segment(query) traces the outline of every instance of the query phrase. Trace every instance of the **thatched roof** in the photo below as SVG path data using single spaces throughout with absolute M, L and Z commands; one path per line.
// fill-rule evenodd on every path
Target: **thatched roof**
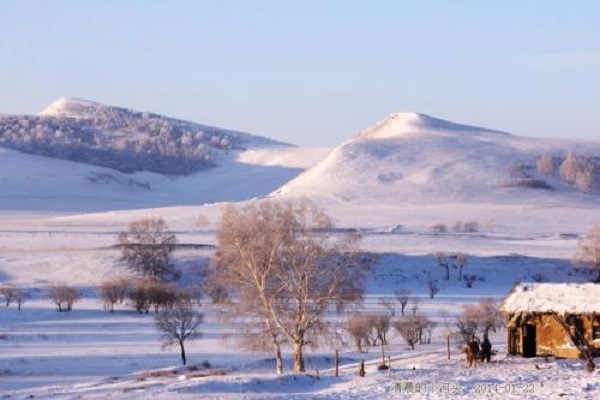
M 600 284 L 588 283 L 518 283 L 512 290 L 504 301 L 501 307 L 502 311 L 506 313 L 542 313 L 555 312 L 559 314 L 590 314 L 595 313 L 600 315 Z

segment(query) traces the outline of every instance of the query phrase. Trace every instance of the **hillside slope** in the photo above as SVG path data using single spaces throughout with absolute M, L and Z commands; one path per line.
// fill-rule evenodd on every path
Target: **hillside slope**
M 266 195 L 291 179 L 325 155 L 330 149 L 303 149 L 295 147 L 258 148 L 250 150 L 229 152 L 220 156 L 219 167 L 181 176 L 169 176 L 151 172 L 123 173 L 109 168 L 39 156 L 31 155 L 0 147 L 0 211 L 38 211 L 87 212 L 174 206 L 179 205 L 195 205 L 216 202 L 245 200 Z
M 526 138 L 488 129 L 459 124 L 416 113 L 396 113 L 360 133 L 332 151 L 325 159 L 276 191 L 276 195 L 311 196 L 361 203 L 395 204 L 399 203 L 430 204 L 453 202 L 536 202 L 573 201 L 590 202 L 596 194 L 582 194 L 559 179 L 557 170 L 551 176 L 541 175 L 536 169 L 536 162 L 542 154 L 554 154 L 560 162 L 571 149 L 593 161 L 600 153 L 600 141 L 578 141 Z
M 60 98 L 37 115 L 0 116 L 0 145 L 29 154 L 39 155 L 111 168 L 123 172 L 149 171 L 158 173 L 176 175 L 188 174 L 219 165 L 219 158 L 224 152 L 243 150 L 254 147 L 290 146 L 277 141 L 244 133 L 171 118 L 156 114 L 115 107 L 76 98 Z

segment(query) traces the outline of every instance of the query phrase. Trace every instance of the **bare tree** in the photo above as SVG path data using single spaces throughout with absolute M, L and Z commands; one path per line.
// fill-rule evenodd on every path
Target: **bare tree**
M 424 316 L 421 316 L 421 323 L 423 335 L 427 344 L 430 344 L 431 342 L 434 326 L 434 325 L 431 320 Z
M 476 305 L 466 305 L 463 307 L 463 311 L 460 315 L 456 320 L 456 327 L 458 332 L 462 337 L 465 343 L 468 343 L 470 339 L 476 335 L 480 328 L 483 317 L 481 308 Z
M 24 290 L 17 290 L 16 296 L 15 296 L 14 300 L 17 304 L 19 312 L 20 310 L 21 312 L 22 306 L 26 301 L 28 296 L 26 291 Z
M 446 280 L 450 280 L 450 268 L 452 264 L 452 260 L 451 255 L 448 254 L 444 252 L 436 252 L 435 254 L 434 252 L 434 257 L 440 267 L 445 269 L 446 273 Z
M 148 276 L 155 280 L 162 280 L 175 272 L 174 267 L 171 261 L 171 253 L 175 250 L 176 236 L 168 232 L 167 226 L 162 218 L 143 218 L 131 222 L 127 230 L 120 233 L 118 237 L 118 241 L 122 252 L 122 259 L 130 269 L 144 276 Z
M 395 317 L 396 316 L 396 312 L 397 304 L 396 299 L 392 297 L 387 297 L 389 298 L 381 298 L 379 299 L 379 303 L 386 309 L 387 309 L 391 317 Z
M 306 344 L 317 344 L 318 334 L 324 330 L 324 314 L 327 310 L 342 311 L 349 305 L 362 301 L 364 276 L 357 253 L 358 236 L 350 234 L 342 241 L 334 241 L 325 233 L 334 226 L 331 219 L 314 203 L 305 200 L 298 202 L 281 202 L 263 201 L 239 207 L 231 205 L 224 208 L 217 236 L 218 249 L 211 265 L 216 282 L 242 298 L 247 299 L 262 317 L 266 325 L 272 324 L 274 330 L 282 333 L 294 347 L 294 372 L 305 372 L 303 349 Z
M 482 298 L 479 303 L 479 307 L 481 311 L 481 324 L 483 332 L 486 337 L 490 331 L 496 332 L 496 330 L 502 326 L 504 320 L 502 312 L 500 310 L 500 304 L 497 299 L 489 298 Z
M 439 285 L 437 280 L 435 279 L 429 279 L 427 283 L 428 287 L 429 293 L 430 298 L 433 299 L 435 295 L 439 292 Z
M 457 233 L 459 233 L 463 231 L 463 222 L 459 220 L 457 220 L 454 224 L 452 228 L 453 231 Z
M 368 347 L 369 341 L 368 337 L 371 330 L 371 326 L 368 319 L 365 315 L 357 314 L 353 314 L 348 317 L 346 329 L 348 333 L 353 340 L 357 351 L 362 353 L 364 350 L 363 345 Z
M 202 313 L 195 312 L 190 304 L 182 301 L 178 301 L 170 308 L 163 309 L 155 315 L 155 324 L 157 329 L 161 334 L 161 338 L 164 349 L 178 344 L 180 348 L 183 365 L 186 365 L 187 361 L 184 344 L 186 340 L 191 340 L 202 337 L 199 327 L 204 321 L 204 317 Z
M 26 292 L 22 289 L 17 288 L 11 285 L 6 284 L 1 286 L 0 287 L 0 295 L 4 297 L 5 306 L 7 309 L 12 302 L 16 303 L 20 312 L 22 305 L 26 300 L 27 296 Z
M 394 323 L 394 327 L 397 332 L 402 336 L 410 347 L 414 350 L 415 348 L 415 344 L 419 342 L 420 334 L 420 324 L 419 317 L 415 315 L 404 317 Z
M 408 289 L 399 289 L 395 291 L 396 298 L 401 307 L 401 312 L 403 317 L 405 314 L 405 308 L 408 303 L 409 300 L 412 292 Z
M 108 308 L 112 313 L 114 310 L 114 305 L 117 303 L 122 304 L 126 296 L 127 292 L 129 288 L 129 281 L 125 278 L 117 278 L 103 281 L 100 288 L 102 298 L 104 302 L 106 308 Z
M 598 271 L 598 275 L 595 280 L 596 283 L 600 283 L 600 224 L 596 224 L 589 228 L 584 238 L 580 240 L 575 258 L 576 263 L 587 266 L 593 270 Z
M 15 300 L 18 293 L 18 289 L 11 285 L 3 285 L 1 286 L 0 287 L 0 295 L 4 297 L 5 307 L 8 308 L 11 303 Z
M 390 319 L 391 319 L 389 315 L 371 315 L 370 320 L 371 326 L 376 340 L 379 344 L 381 353 L 382 361 L 380 365 L 380 369 L 385 368 L 386 365 L 385 360 L 385 355 L 384 348 L 387 344 L 387 340 L 386 336 L 388 331 L 390 327 Z
M 444 224 L 438 223 L 440 224 L 435 224 L 431 226 L 431 231 L 434 233 L 446 233 L 447 231 L 447 226 Z
M 467 254 L 463 253 L 457 253 L 452 257 L 454 258 L 456 269 L 457 267 L 459 271 L 459 275 L 458 280 L 462 280 L 462 274 L 464 267 L 468 265 L 469 261 L 469 257 Z
M 79 295 L 78 291 L 74 288 L 67 285 L 63 284 L 61 285 L 55 285 L 48 288 L 48 293 L 49 297 L 57 306 L 59 312 L 71 312 L 73 303 L 79 299 Z
M 136 281 L 129 293 L 129 298 L 131 299 L 133 307 L 140 313 L 148 313 L 152 305 L 150 297 L 150 292 L 149 287 L 151 286 L 151 282 L 147 280 L 141 279 Z
M 470 222 L 465 222 L 463 225 L 463 232 L 470 233 L 474 233 L 479 232 L 480 228 L 480 226 L 478 222 L 476 221 L 468 221 Z
M 464 275 L 463 279 L 467 288 L 472 288 L 474 283 L 478 280 L 478 276 L 475 274 L 471 274 L 473 275 Z
M 410 302 L 410 310 L 412 311 L 412 315 L 415 316 L 418 312 L 420 310 L 421 304 L 421 299 L 417 297 L 411 297 Z

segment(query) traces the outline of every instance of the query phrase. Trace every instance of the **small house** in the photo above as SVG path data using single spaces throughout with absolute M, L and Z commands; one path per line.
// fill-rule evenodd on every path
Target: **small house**
M 501 306 L 506 318 L 508 353 L 514 355 L 519 354 L 524 357 L 549 356 L 564 358 L 578 358 L 582 356 L 582 350 L 589 348 L 593 354 L 600 351 L 600 284 L 588 283 L 520 283 L 515 285 Z

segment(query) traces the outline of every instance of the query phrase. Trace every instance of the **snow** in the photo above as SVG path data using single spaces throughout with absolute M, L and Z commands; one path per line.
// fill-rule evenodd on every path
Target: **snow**
M 85 117 L 87 112 L 91 108 L 102 107 L 102 104 L 95 102 L 78 98 L 70 97 L 61 97 L 53 102 L 37 115 L 44 116 L 58 116 L 76 118 L 81 117 Z
M 76 212 L 158 207 L 174 205 L 187 205 L 229 201 L 240 201 L 266 195 L 294 177 L 321 157 L 328 149 L 301 149 L 294 147 L 256 148 L 245 151 L 232 151 L 222 156 L 217 167 L 185 176 L 168 176 L 147 172 L 128 174 L 102 167 L 26 154 L 0 147 L 0 210 L 39 210 Z
M 398 115 L 335 149 L 303 149 L 285 146 L 253 146 L 249 150 L 224 154 L 220 167 L 178 178 L 149 173 L 123 174 L 108 169 L 0 149 L 0 281 L 25 289 L 31 296 L 20 313 L 14 305 L 0 308 L 0 398 L 83 399 L 311 398 L 320 399 L 373 399 L 407 397 L 430 399 L 461 398 L 595 399 L 600 388 L 599 372 L 588 373 L 583 361 L 506 356 L 506 332 L 502 329 L 490 336 L 497 354 L 491 362 L 469 370 L 463 357 L 461 338 L 451 337 L 451 360 L 446 359 L 444 315 L 458 315 L 464 305 L 477 303 L 483 296 L 504 299 L 517 282 L 529 282 L 539 277 L 544 284 L 526 284 L 531 287 L 559 287 L 533 299 L 532 306 L 543 307 L 545 296 L 568 307 L 587 307 L 592 303 L 570 297 L 570 288 L 587 288 L 594 272 L 571 265 L 580 238 L 598 218 L 597 193 L 585 196 L 554 180 L 555 191 L 533 191 L 522 188 L 503 188 L 498 185 L 506 176 L 503 166 L 513 161 L 533 162 L 540 153 L 550 151 L 560 154 L 578 146 L 593 154 L 600 146 L 597 142 L 535 140 L 453 123 L 418 114 Z M 384 312 L 379 300 L 404 287 L 423 300 L 421 312 L 436 323 L 432 342 L 412 350 L 393 332 L 385 353 L 393 358 L 391 374 L 378 372 L 379 349 L 359 354 L 351 345 L 342 349 L 341 377 L 333 377 L 333 348 L 306 349 L 307 374 L 290 374 L 292 355 L 288 347 L 284 353 L 286 375 L 275 376 L 272 353 L 248 353 L 235 342 L 235 330 L 223 323 L 220 308 L 205 301 L 200 310 L 205 313 L 204 336 L 186 346 L 192 369 L 179 366 L 177 349 L 162 349 L 150 315 L 138 315 L 128 304 L 118 305 L 114 314 L 103 310 L 97 285 L 105 277 L 124 274 L 115 245 L 117 234 L 136 218 L 151 216 L 163 217 L 181 244 L 206 245 L 202 248 L 177 249 L 174 258 L 182 272 L 181 285 L 199 284 L 216 242 L 215 234 L 223 201 L 257 201 L 270 195 L 275 200 L 305 195 L 320 203 L 335 219 L 338 230 L 332 236 L 354 228 L 363 236 L 362 247 L 377 261 L 368 273 L 363 311 Z M 471 258 L 463 273 L 479 276 L 472 289 L 457 279 L 457 271 L 452 270 L 449 281 L 431 254 L 437 251 L 466 252 Z M 58 313 L 44 295 L 47 286 L 61 282 L 76 286 L 84 294 L 71 313 Z M 480 232 L 433 232 L 430 226 L 441 223 L 450 228 L 458 221 L 478 221 Z M 408 383 L 424 384 L 427 394 L 401 394 L 397 391 Z M 440 291 L 433 300 L 428 298 L 426 280 L 438 279 Z M 361 358 L 366 360 L 367 374 L 363 379 L 356 374 Z M 114 179 L 91 182 L 90 174 L 110 174 Z M 458 391 L 455 396 L 443 391 L 446 383 Z M 150 190 L 131 184 L 131 180 L 150 184 Z
M 538 174 L 535 169 L 538 158 L 543 154 L 563 155 L 571 148 L 584 155 L 597 156 L 600 152 L 600 141 L 576 141 L 527 138 L 491 130 L 454 123 L 415 113 L 399 113 L 392 115 L 334 149 L 326 158 L 275 192 L 276 195 L 317 197 L 331 201 L 344 201 L 363 204 L 444 204 L 449 202 L 472 203 L 509 203 L 516 202 L 520 204 L 596 204 L 596 197 L 580 193 L 556 179 Z M 524 166 L 526 173 L 535 178 L 546 181 L 555 190 L 544 190 L 521 187 L 513 183 L 508 168 L 515 163 Z
M 549 312 L 555 312 L 562 315 L 567 314 L 591 314 L 600 312 L 600 285 L 593 283 L 521 283 L 515 286 L 503 304 L 503 310 L 508 313 L 521 312 L 536 312 L 540 313 Z

